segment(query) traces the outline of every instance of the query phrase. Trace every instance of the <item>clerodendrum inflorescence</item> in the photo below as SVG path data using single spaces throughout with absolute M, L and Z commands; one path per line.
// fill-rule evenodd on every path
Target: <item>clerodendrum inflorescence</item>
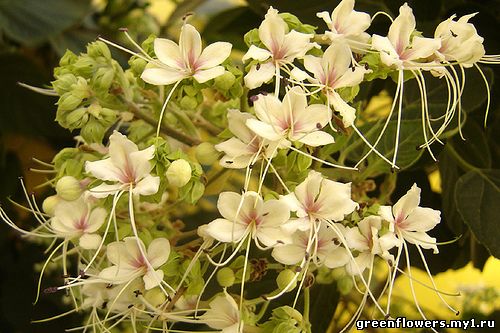
M 48 293 L 66 290 L 74 308 L 67 313 L 80 312 L 87 315 L 81 327 L 73 328 L 76 331 L 111 332 L 115 327 L 131 326 L 134 331 L 206 330 L 209 327 L 217 332 L 273 332 L 280 325 L 295 332 L 309 332 L 314 322 L 309 322 L 309 288 L 320 275 L 352 280 L 353 291 L 363 296 L 347 328 L 359 317 L 368 301 L 374 305 L 379 317 L 390 317 L 394 280 L 399 273 L 407 276 L 411 284 L 418 282 L 412 276 L 408 247 L 413 246 L 420 254 L 433 285 L 431 287 L 452 311 L 433 282 L 422 249 L 438 250 L 436 239 L 426 234 L 440 222 L 440 211 L 420 206 L 420 190 L 416 184 L 392 206 L 370 198 L 360 184 L 340 181 L 369 168 L 374 156 L 396 170 L 403 135 L 400 130 L 406 109 L 404 107 L 405 84 L 409 79 L 417 83 L 420 95 L 421 148 L 426 148 L 434 159 L 431 143 L 442 142 L 443 135 L 463 125 L 461 98 L 465 83 L 465 68 L 475 67 L 485 77 L 477 63 L 496 64 L 500 57 L 484 55 L 483 40 L 469 21 L 475 14 L 457 18 L 454 15 L 437 26 L 434 37 L 424 37 L 417 31 L 412 9 L 404 4 L 396 18 L 378 12 L 374 17 L 354 10 L 354 0 L 343 0 L 333 11 L 316 14 L 325 21 L 328 30 L 317 34 L 314 27 L 302 23 L 293 14 L 280 13 L 271 6 L 258 29 L 254 29 L 244 37 L 250 47 L 242 59 L 245 69 L 243 72 L 230 59 L 232 45 L 222 41 L 203 47 L 199 32 L 185 21 L 177 41 L 150 37 L 141 46 L 130 38 L 132 50 L 104 39 L 88 45 L 87 54 L 76 55 L 68 51 L 55 71 L 52 91 L 59 96 L 56 120 L 68 130 L 80 129 L 77 147 L 63 149 L 50 164 L 43 164 L 56 174 L 50 182 L 58 193 L 45 200 L 40 210 L 34 197 L 26 193 L 29 208 L 40 225 L 29 231 L 21 229 L 1 210 L 1 220 L 30 238 L 47 240 L 49 255 L 39 276 L 38 299 L 46 269 L 62 269 L 62 284 L 43 289 Z M 362 104 L 353 102 L 363 82 L 390 77 L 398 84 L 386 119 L 381 121 L 378 133 L 365 135 L 361 127 L 364 122 Z M 425 76 L 439 81 L 446 86 L 447 99 L 438 114 L 429 109 Z M 371 21 L 381 14 L 388 16 L 392 23 L 386 36 L 367 34 Z M 112 57 L 106 43 L 132 54 L 126 71 Z M 352 148 L 344 136 L 359 139 L 363 148 L 357 159 L 336 158 Z M 266 274 L 277 275 L 275 289 L 253 291 Z M 372 290 L 375 269 L 387 272 L 384 290 Z M 285 294 L 295 293 L 289 306 L 278 306 L 275 301 Z M 390 152 L 379 148 L 382 140 L 393 142 Z M 390 122 L 395 123 L 395 136 L 386 139 Z M 303 312 L 295 310 L 302 295 L 305 299 Z M 416 309 L 426 318 L 414 293 Z M 241 191 L 222 190 L 240 187 Z M 399 267 L 404 260 L 406 271 Z

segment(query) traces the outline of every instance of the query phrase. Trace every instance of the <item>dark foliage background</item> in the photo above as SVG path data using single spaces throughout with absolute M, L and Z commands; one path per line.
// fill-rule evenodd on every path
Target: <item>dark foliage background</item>
M 134 0 L 110 0 L 104 8 L 96 9 L 87 0 L 0 0 L 0 200 L 21 225 L 28 226 L 32 222 L 29 217 L 7 205 L 6 196 L 22 202 L 22 194 L 17 177 L 25 176 L 30 186 L 43 182 L 44 177 L 33 177 L 27 170 L 31 164 L 31 157 L 38 157 L 50 161 L 52 154 L 63 147 L 73 145 L 72 134 L 60 128 L 54 123 L 56 98 L 39 95 L 19 86 L 16 82 L 24 82 L 37 87 L 49 84 L 54 66 L 67 48 L 75 52 L 83 51 L 86 44 L 102 34 L 113 40 L 121 40 L 116 29 L 127 26 L 137 40 L 142 40 L 151 32 L 167 31 L 168 26 L 183 15 L 208 1 L 179 1 L 179 6 L 165 26 L 161 28 L 144 10 L 148 1 Z M 463 101 L 468 117 L 464 132 L 467 140 L 463 141 L 456 135 L 443 147 L 434 146 L 440 152 L 438 165 L 442 179 L 443 195 L 431 191 L 426 172 L 434 165 L 426 153 L 410 168 L 399 173 L 394 198 L 400 197 L 416 181 L 422 188 L 423 205 L 443 210 L 444 220 L 434 235 L 441 240 L 449 240 L 461 234 L 461 239 L 453 244 L 442 247 L 440 255 L 431 257 L 431 269 L 435 272 L 462 267 L 471 260 L 476 267 L 482 268 L 490 253 L 500 258 L 500 221 L 498 214 L 500 175 L 500 85 L 492 84 L 490 116 L 487 129 L 483 128 L 486 93 L 477 73 L 470 69 Z M 65 311 L 58 297 L 51 295 L 42 295 L 40 302 L 33 307 L 37 274 L 33 269 L 33 264 L 43 261 L 43 247 L 25 241 L 15 232 L 1 223 L 0 231 L 0 332 L 62 332 L 66 328 L 78 325 L 80 317 L 72 316 L 42 324 L 31 324 L 30 320 L 48 317 Z M 237 49 L 246 50 L 242 36 L 249 30 L 258 26 L 269 5 L 296 15 L 304 22 L 324 28 L 324 24 L 315 15 L 318 11 L 333 10 L 339 0 L 275 1 L 248 0 L 247 5 L 219 13 L 209 21 L 202 35 L 209 42 L 224 40 L 232 42 Z M 416 27 L 430 37 L 438 23 L 453 14 L 461 15 L 480 12 L 473 20 L 489 54 L 500 54 L 500 41 L 498 34 L 500 15 L 500 4 L 498 0 L 415 0 L 407 2 L 413 9 L 418 22 Z M 314 304 L 312 323 L 317 322 L 316 332 L 323 332 L 329 324 L 320 318 L 326 313 L 333 313 L 339 295 L 332 289 L 312 291 L 327 296 Z M 382 9 L 395 17 L 402 0 L 358 0 L 355 9 L 374 13 Z M 381 17 L 375 21 L 369 32 L 386 33 L 389 21 Z M 382 89 L 395 89 L 391 83 L 379 81 L 367 93 L 374 95 Z M 500 77 L 500 67 L 485 71 L 491 83 Z M 59 283 L 61 277 L 53 276 L 45 281 L 44 287 Z

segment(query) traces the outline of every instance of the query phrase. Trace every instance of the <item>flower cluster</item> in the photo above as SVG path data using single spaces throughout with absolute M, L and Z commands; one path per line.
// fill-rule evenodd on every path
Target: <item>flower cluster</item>
M 232 44 L 220 41 L 204 47 L 197 29 L 184 21 L 178 42 L 152 36 L 140 46 L 125 32 L 137 50 L 131 50 L 104 39 L 90 45 L 86 54 L 67 53 L 56 70 L 53 93 L 59 96 L 57 119 L 66 129 L 81 129 L 77 147 L 64 149 L 47 165 L 56 194 L 44 200 L 41 211 L 34 198 L 26 193 L 28 204 L 40 225 L 31 231 L 22 230 L 2 209 L 0 218 L 21 233 L 53 242 L 39 282 L 39 293 L 45 269 L 63 269 L 64 279 L 59 285 L 46 288 L 46 293 L 68 290 L 76 312 L 82 310 L 89 315 L 82 329 L 106 332 L 121 324 L 168 332 L 173 326 L 204 325 L 221 332 L 278 332 L 278 326 L 294 332 L 310 332 L 313 324 L 309 318 L 310 290 L 314 284 L 348 280 L 348 288 L 337 286 L 342 293 L 361 293 L 361 302 L 352 320 L 359 318 L 366 303 L 372 301 L 381 317 L 391 317 L 391 295 L 396 276 L 405 274 L 413 284 L 408 246 L 414 246 L 426 264 L 423 249 L 439 250 L 431 231 L 440 221 L 440 211 L 420 206 L 420 188 L 415 184 L 394 205 L 390 205 L 391 189 L 377 197 L 363 186 L 387 170 L 379 166 L 399 168 L 398 151 L 404 148 L 400 131 L 405 111 L 403 100 L 405 81 L 415 80 L 421 92 L 422 143 L 434 158 L 430 144 L 439 141 L 461 108 L 463 76 L 456 75 L 456 68 L 477 67 L 479 62 L 495 63 L 495 56 L 485 56 L 482 40 L 469 20 L 475 15 L 451 17 L 437 26 L 434 37 L 424 37 L 417 30 L 412 9 L 404 3 L 385 36 L 367 33 L 375 17 L 355 10 L 354 0 L 343 0 L 333 11 L 316 14 L 327 24 L 321 33 L 297 19 L 270 6 L 260 26 L 244 36 L 249 48 L 242 58 L 243 72 L 229 60 Z M 387 118 L 370 128 L 357 97 L 363 82 L 390 77 L 396 82 L 396 92 Z M 424 73 L 446 81 L 449 97 L 439 115 L 429 114 Z M 112 59 L 106 43 L 133 55 L 126 71 Z M 295 291 L 294 306 L 274 307 L 270 319 L 264 317 L 273 300 Z M 387 284 L 381 292 L 372 286 L 376 269 L 385 266 Z M 267 290 L 256 288 L 260 279 L 276 276 L 276 288 Z M 390 123 L 396 135 L 387 139 L 392 149 L 380 147 Z M 305 297 L 303 314 L 294 309 L 300 296 Z M 406 271 L 401 268 L 402 255 L 406 258 Z M 385 309 L 379 300 L 385 295 Z

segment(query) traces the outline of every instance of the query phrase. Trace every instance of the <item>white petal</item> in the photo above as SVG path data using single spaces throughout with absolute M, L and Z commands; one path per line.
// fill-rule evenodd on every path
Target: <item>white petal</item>
M 293 244 L 289 245 L 284 245 L 275 247 L 272 252 L 272 257 L 277 261 L 283 264 L 288 265 L 293 265 L 299 263 L 305 256 L 306 252 L 304 248 L 298 245 Z
M 141 79 L 150 84 L 157 85 L 168 85 L 180 81 L 189 76 L 185 72 L 180 70 L 163 68 L 155 67 L 150 67 L 145 69 L 141 75 Z
M 215 43 L 208 45 L 202 52 L 198 60 L 197 59 L 196 65 L 201 69 L 208 69 L 216 66 L 221 64 L 225 60 L 228 58 L 231 52 L 232 44 L 225 42 L 215 42 Z
M 104 223 L 107 215 L 107 210 L 101 207 L 100 207 L 93 209 L 89 216 L 87 222 L 87 227 L 85 228 L 85 232 L 88 233 L 93 233 L 97 231 Z
M 143 276 L 143 280 L 145 284 L 145 290 L 149 290 L 161 284 L 161 281 L 163 281 L 164 272 L 161 270 L 151 271 L 153 270 L 148 270 L 148 272 Z
M 331 28 L 332 24 L 332 21 L 330 13 L 326 11 L 322 11 L 324 12 L 319 12 L 315 15 L 319 18 L 323 19 L 329 28 Z
M 119 183 L 113 184 L 109 184 L 103 183 L 87 191 L 94 197 L 97 198 L 104 198 L 110 195 L 114 195 L 115 194 L 120 190 L 121 190 L 123 185 Z
M 353 124 L 356 117 L 356 109 L 348 104 L 341 98 L 339 94 L 335 92 L 331 92 L 329 95 L 329 101 L 335 110 L 339 112 L 342 118 L 343 124 L 345 127 L 349 127 Z
M 390 66 L 394 65 L 399 68 L 402 64 L 402 62 L 399 58 L 399 56 L 390 40 L 386 37 L 384 37 L 374 34 L 372 37 L 372 48 L 380 52 L 381 60 L 385 65 Z
M 138 151 L 130 153 L 129 156 L 130 166 L 135 176 L 135 180 L 138 180 L 149 174 L 153 167 L 150 161 L 153 159 L 155 152 L 155 147 L 153 146 L 148 147 L 148 148 Z
M 145 195 L 149 195 L 156 194 L 158 191 L 160 182 L 160 178 L 157 176 L 155 176 L 148 175 L 145 177 L 140 181 L 135 186 L 132 191 L 135 194 Z
M 126 263 L 126 251 L 124 242 L 120 242 L 116 241 L 118 242 L 113 242 L 107 245 L 106 250 L 107 257 L 110 262 L 114 265 L 119 266 Z
M 149 246 L 147 252 L 147 258 L 153 268 L 157 268 L 164 264 L 168 260 L 170 253 L 170 245 L 169 241 L 165 238 L 157 238 L 152 241 Z
M 338 247 L 327 254 L 324 260 L 324 262 L 325 266 L 331 269 L 344 266 L 345 265 L 349 262 L 350 258 L 348 254 L 346 249 L 342 247 Z
M 335 142 L 334 138 L 328 133 L 321 131 L 315 131 L 304 136 L 297 140 L 298 141 L 303 143 L 309 146 L 314 147 L 320 146 L 328 144 L 333 143 Z
M 400 7 L 399 16 L 394 20 L 389 29 L 388 38 L 395 47 L 397 52 L 400 54 L 409 44 L 411 35 L 415 29 L 416 25 L 415 18 L 413 14 L 412 10 L 406 3 Z
M 284 20 L 278 15 L 278 11 L 274 8 L 270 7 L 267 12 L 263 21 L 259 27 L 259 37 L 262 42 L 269 50 L 273 51 L 279 48 L 283 43 L 284 37 L 285 39 L 285 34 L 288 30 L 288 26 Z
M 296 67 L 291 71 L 291 78 L 298 81 L 306 81 L 304 80 L 314 81 L 314 78 L 313 78 L 306 72 Z
M 199 33 L 192 25 L 188 24 L 184 24 L 181 29 L 179 40 L 179 45 L 181 54 L 183 59 L 184 59 L 185 63 L 190 64 L 192 69 L 195 63 L 200 56 L 202 47 L 201 44 L 201 37 Z
M 266 62 L 266 63 L 255 65 L 253 65 L 248 73 L 244 77 L 245 86 L 250 89 L 254 89 L 260 87 L 264 83 L 270 81 L 275 75 L 276 70 L 275 66 L 273 62 Z
M 272 199 L 265 202 L 262 209 L 262 221 L 259 227 L 269 227 L 271 226 L 276 227 L 282 225 L 290 219 L 290 211 L 287 205 L 283 201 L 277 200 Z
M 121 177 L 121 170 L 114 164 L 110 158 L 105 159 L 97 161 L 86 161 L 85 166 L 85 171 L 93 176 L 98 179 L 109 181 L 120 181 Z
M 392 212 L 392 207 L 388 206 L 380 206 L 378 213 L 384 221 L 393 222 L 394 220 L 394 218 Z
M 211 69 L 198 70 L 196 72 L 193 76 L 199 83 L 203 83 L 208 81 L 219 76 L 223 75 L 225 71 L 224 67 L 220 66 L 215 66 L 217 67 L 209 68 Z
M 240 241 L 243 237 L 247 229 L 247 227 L 239 223 L 234 223 L 225 219 L 221 219 L 219 218 L 209 223 L 206 229 L 207 234 L 213 238 L 219 241 L 224 242 L 236 242 Z
M 432 237 L 430 237 L 427 233 L 423 232 L 410 232 L 402 231 L 403 238 L 409 242 L 413 244 L 418 245 L 425 249 L 432 249 L 434 254 L 440 253 L 436 245 L 436 238 Z
M 277 131 L 281 130 L 278 128 L 276 128 L 269 124 L 255 119 L 249 119 L 246 123 L 249 128 L 256 134 L 263 138 L 273 141 L 277 141 L 283 138 L 285 135 Z
M 412 187 L 403 197 L 401 197 L 398 201 L 393 207 L 393 214 L 396 220 L 399 218 L 405 218 L 419 205 L 420 201 L 420 195 L 421 189 L 414 183 Z
M 292 239 L 291 239 L 290 235 L 280 228 L 276 227 L 272 228 L 262 227 L 259 226 L 256 232 L 255 237 L 257 237 L 260 243 L 267 247 L 273 247 L 285 243 L 290 243 Z
M 292 30 L 286 35 L 284 39 L 282 48 L 286 50 L 284 58 L 289 61 L 292 61 L 297 58 L 302 58 L 311 48 L 316 47 L 320 48 L 317 44 L 309 42 L 313 36 L 312 34 L 308 34 L 302 33 Z
M 214 146 L 216 150 L 223 152 L 227 155 L 231 157 L 236 157 L 238 156 L 252 154 L 252 151 L 250 151 L 248 144 L 244 143 L 240 140 L 234 137 L 228 140 L 218 144 Z
M 245 143 L 250 143 L 255 136 L 255 134 L 246 126 L 246 122 L 248 119 L 252 119 L 256 118 L 251 114 L 246 112 L 241 112 L 235 109 L 229 109 L 227 115 L 228 123 L 228 127 L 231 132 L 238 138 Z
M 249 49 L 245 54 L 242 59 L 243 63 L 249 59 L 254 59 L 260 61 L 264 61 L 273 55 L 269 52 L 270 51 L 258 47 L 254 45 L 251 45 Z
M 341 76 L 348 71 L 352 61 L 352 55 L 349 46 L 345 43 L 334 43 L 326 49 L 323 58 L 322 65 L 324 69 L 328 68 L 328 72 L 333 72 L 335 79 L 337 79 Z
M 167 39 L 161 38 L 156 38 L 154 41 L 154 50 L 156 55 L 160 61 L 168 66 L 173 68 L 182 69 L 184 66 L 183 60 L 181 56 L 179 45 L 172 41 Z
M 415 60 L 428 57 L 435 53 L 441 46 L 441 42 L 439 39 L 429 38 L 423 38 L 417 36 L 413 38 L 411 50 L 406 51 L 403 55 L 405 60 Z
M 434 228 L 440 221 L 440 211 L 436 210 L 430 208 L 416 207 L 408 216 L 403 222 L 399 224 L 399 228 L 403 229 L 407 231 L 414 231 L 425 232 L 430 230 Z
M 367 243 L 367 239 L 362 235 L 357 227 L 347 229 L 345 236 L 346 242 L 349 248 L 357 250 L 362 252 L 368 250 L 369 250 L 368 244 Z
M 350 69 L 347 71 L 335 82 L 334 87 L 336 89 L 346 87 L 351 87 L 355 86 L 359 84 L 363 81 L 364 75 L 372 70 L 368 70 L 363 67 L 359 66 L 355 66 L 354 70 Z
M 91 234 L 85 233 L 80 237 L 79 241 L 79 245 L 84 249 L 97 249 L 99 246 L 102 240 L 101 236 L 98 234 Z

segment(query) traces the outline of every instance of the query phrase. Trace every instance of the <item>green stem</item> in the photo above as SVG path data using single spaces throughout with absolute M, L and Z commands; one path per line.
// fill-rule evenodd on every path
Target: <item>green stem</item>
M 311 324 L 309 319 L 310 309 L 310 293 L 309 288 L 304 288 L 304 311 L 303 315 L 305 327 L 306 332 L 310 333 L 311 331 Z

